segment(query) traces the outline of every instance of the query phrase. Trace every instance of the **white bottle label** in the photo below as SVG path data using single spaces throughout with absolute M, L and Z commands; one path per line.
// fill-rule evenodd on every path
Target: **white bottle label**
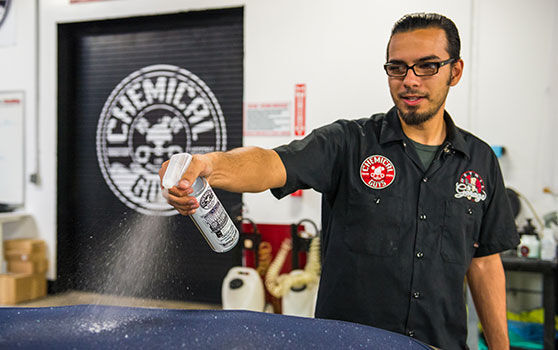
M 204 189 L 200 195 L 196 197 L 200 206 L 192 216 L 193 219 L 204 236 L 212 248 L 218 252 L 224 252 L 229 250 L 237 244 L 239 236 L 238 231 L 210 186 L 204 180 L 205 184 Z

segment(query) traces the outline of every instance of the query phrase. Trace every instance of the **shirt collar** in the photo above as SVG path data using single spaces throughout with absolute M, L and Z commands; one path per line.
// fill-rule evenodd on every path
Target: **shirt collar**
M 383 144 L 390 142 L 404 140 L 405 136 L 402 130 L 401 123 L 397 113 L 396 107 L 392 107 L 387 113 L 382 123 L 379 142 Z M 449 147 L 458 151 L 465 155 L 468 158 L 470 158 L 463 135 L 461 130 L 457 128 L 449 114 L 444 110 L 444 119 L 446 123 L 446 130 L 447 134 L 446 139 L 446 143 L 449 143 Z
M 381 145 L 389 142 L 396 141 L 404 140 L 404 135 L 401 126 L 396 107 L 392 107 L 387 113 L 381 125 L 380 137 L 379 141 Z
M 450 147 L 460 152 L 468 159 L 471 159 L 467 149 L 465 140 L 463 136 L 463 131 L 456 127 L 456 126 L 449 114 L 444 110 L 444 119 L 446 123 L 446 129 L 447 133 L 446 140 L 450 145 Z

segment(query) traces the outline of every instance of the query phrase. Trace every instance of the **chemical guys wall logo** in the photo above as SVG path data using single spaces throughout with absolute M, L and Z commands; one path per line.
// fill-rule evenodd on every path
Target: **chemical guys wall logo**
M 374 189 L 383 189 L 389 186 L 394 181 L 396 174 L 395 168 L 392 162 L 387 158 L 381 155 L 372 155 L 365 159 L 361 165 L 360 170 L 360 175 L 363 182 L 368 186 Z
M 480 175 L 473 171 L 470 170 L 463 173 L 460 178 L 455 187 L 456 191 L 455 198 L 467 198 L 467 199 L 475 202 L 484 201 L 487 196 L 485 190 L 485 184 Z
M 105 103 L 98 122 L 96 141 L 97 145 L 97 157 L 104 179 L 114 194 L 128 207 L 147 215 L 169 216 L 177 213 L 166 201 L 161 194 L 158 171 L 162 163 L 177 152 L 200 153 L 226 150 L 227 135 L 224 118 L 219 103 L 207 85 L 198 77 L 185 69 L 171 65 L 152 65 L 133 72 L 122 80 L 114 89 Z

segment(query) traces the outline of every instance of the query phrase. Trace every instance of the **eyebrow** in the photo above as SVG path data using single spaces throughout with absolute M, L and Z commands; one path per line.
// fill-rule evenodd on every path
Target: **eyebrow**
M 424 57 L 423 57 L 417 60 L 417 62 L 429 61 L 432 60 L 439 59 L 441 58 L 436 55 L 432 55 Z
M 438 59 L 439 60 L 441 58 L 436 55 L 431 55 L 423 57 L 422 57 L 416 60 L 415 62 L 422 62 L 434 60 Z M 389 63 L 398 64 L 405 64 L 407 63 L 401 60 L 391 60 L 387 62 Z

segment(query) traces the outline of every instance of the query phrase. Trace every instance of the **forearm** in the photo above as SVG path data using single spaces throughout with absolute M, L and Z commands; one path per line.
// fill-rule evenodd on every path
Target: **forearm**
M 271 188 L 282 187 L 286 182 L 286 170 L 278 154 L 273 150 L 268 150 L 256 147 L 244 147 L 225 152 L 216 152 L 205 154 L 194 154 L 189 166 L 176 186 L 169 188 L 167 192 L 163 192 L 167 202 L 183 215 L 192 215 L 200 205 L 191 195 L 193 192 L 192 185 L 199 176 L 205 177 L 212 187 L 218 188 L 233 192 L 261 192 Z M 162 164 L 159 174 L 161 182 L 169 164 L 169 160 Z
M 208 180 L 211 186 L 233 192 L 261 192 L 271 188 L 282 187 L 286 181 L 286 171 L 280 158 L 275 151 L 256 147 L 242 147 L 226 152 L 217 152 L 206 154 L 211 163 L 211 171 L 208 177 Z
M 505 275 L 499 254 L 494 254 L 486 257 L 474 258 L 467 273 L 467 279 L 479 318 L 483 327 L 484 333 L 490 349 L 492 350 L 501 349 L 509 349 L 509 341 L 507 328 L 506 307 Z

